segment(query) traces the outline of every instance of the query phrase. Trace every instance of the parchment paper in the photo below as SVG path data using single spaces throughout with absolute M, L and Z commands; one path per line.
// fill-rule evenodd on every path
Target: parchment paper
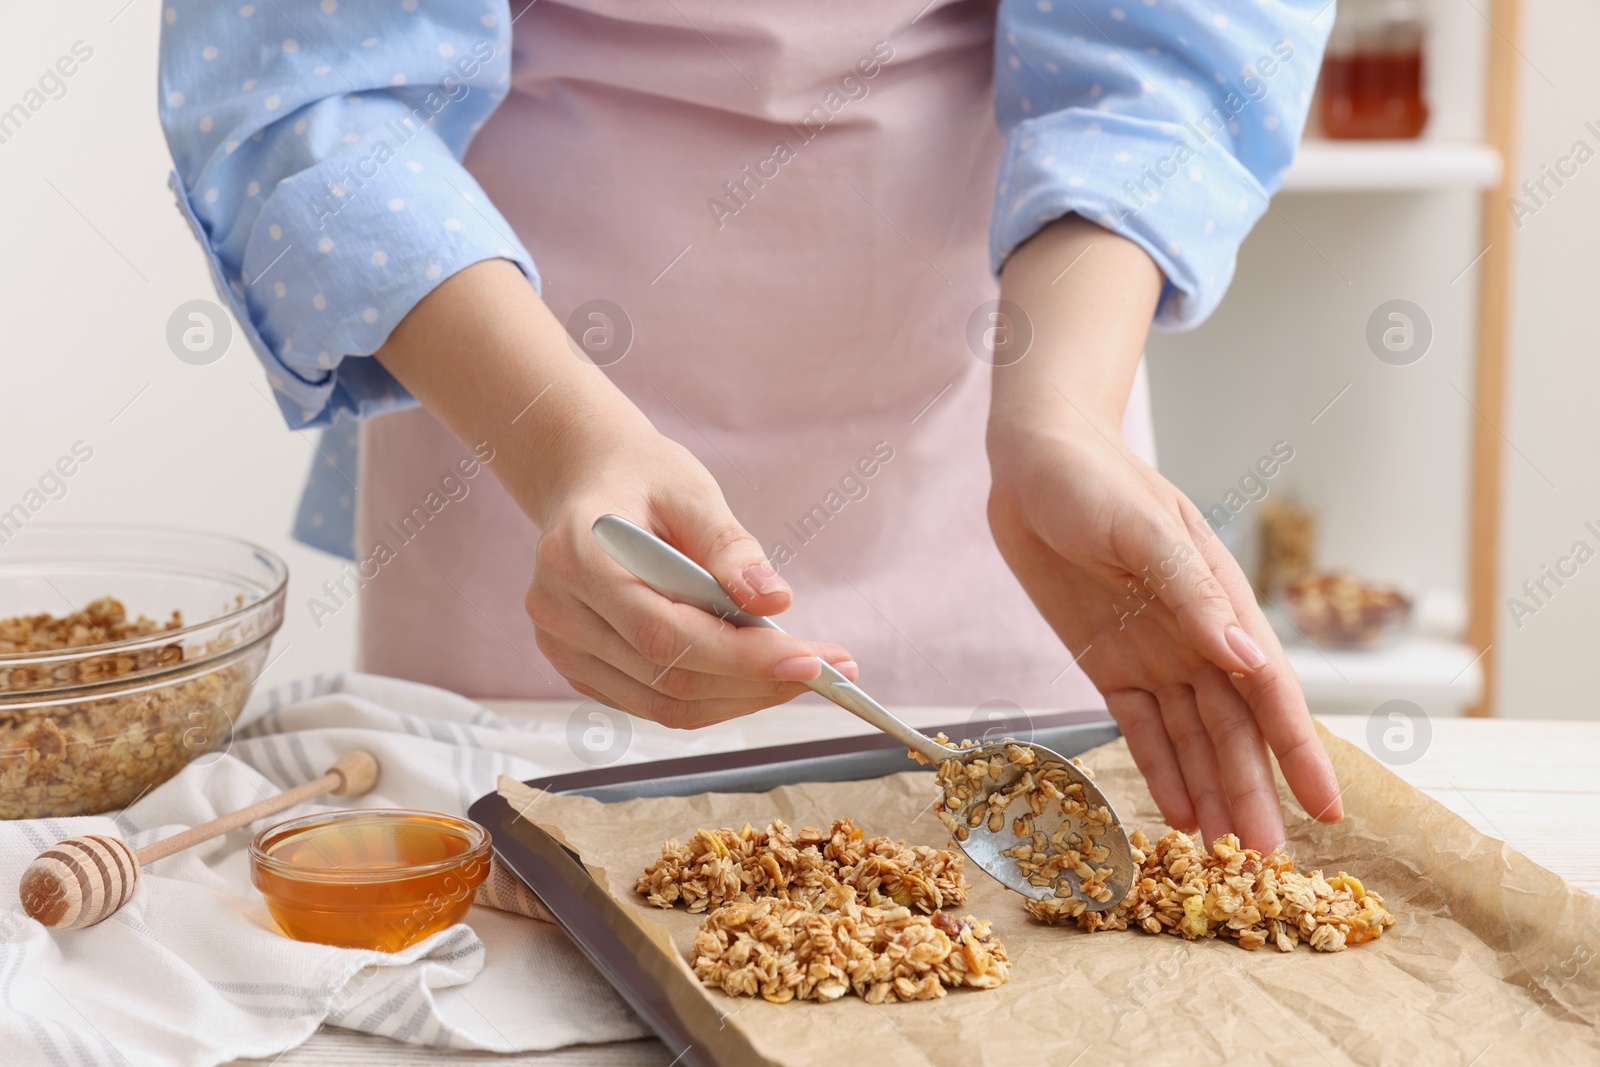
M 685 840 L 699 827 L 764 825 L 776 816 L 795 828 L 852 816 L 869 832 L 942 847 L 948 836 L 927 809 L 933 798 L 931 776 L 910 772 L 868 782 L 793 785 L 767 793 L 643 799 L 609 805 L 581 797 L 512 798 L 529 819 L 569 845 L 638 929 L 640 953 L 671 953 L 675 997 L 703 996 L 771 1064 L 1079 1065 L 1133 1062 L 1144 1064 L 1449 1064 L 1600 1063 L 1600 898 L 1581 892 L 1403 782 L 1367 754 L 1323 732 L 1343 790 L 1346 819 L 1332 826 L 1311 821 L 1280 780 L 1290 851 L 1299 869 L 1346 870 L 1383 895 L 1398 921 L 1379 940 L 1338 953 L 1245 951 L 1229 940 L 1195 942 L 1134 931 L 1089 933 L 1034 923 L 1012 894 L 969 862 L 970 901 L 952 911 L 991 919 L 1014 961 L 1011 982 L 995 991 L 960 990 L 934 1001 L 870 1006 L 853 995 L 825 1004 L 735 998 L 701 986 L 684 961 L 702 917 L 650 907 L 633 892 L 634 881 L 669 836 Z M 1083 756 L 1130 829 L 1164 832 L 1159 814 L 1122 740 Z

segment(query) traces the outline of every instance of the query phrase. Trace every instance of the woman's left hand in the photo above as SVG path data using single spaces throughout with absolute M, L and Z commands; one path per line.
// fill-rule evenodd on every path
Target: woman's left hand
M 1341 813 L 1337 785 L 1327 756 L 1311 724 L 1300 686 L 1238 565 L 1189 499 L 1126 447 L 1113 427 L 1098 427 L 1069 409 L 1060 426 L 1043 431 L 1014 427 L 1011 433 L 990 437 L 994 479 L 988 515 L 1000 551 L 1046 619 L 1105 698 L 1166 821 L 1177 829 L 1201 829 L 1206 843 L 1235 832 L 1246 846 L 1266 851 L 1284 842 L 1284 831 L 1269 746 L 1301 804 L 1318 818 L 1337 819 Z
M 1274 754 L 1300 804 L 1317 819 L 1334 822 L 1342 816 L 1339 789 L 1329 760 L 1312 724 L 1300 686 L 1239 567 L 1189 499 L 1123 444 L 1120 424 L 1164 278 L 1140 246 L 1074 215 L 1049 224 L 1010 256 L 1002 276 L 1003 313 L 1031 324 L 1032 347 L 996 369 L 987 444 L 993 476 L 988 519 L 1002 555 L 1076 661 L 1103 694 L 1166 821 L 1175 828 L 1201 831 L 1207 843 L 1232 832 L 1248 847 L 1268 851 L 1284 842 L 1284 827 L 1270 754 Z

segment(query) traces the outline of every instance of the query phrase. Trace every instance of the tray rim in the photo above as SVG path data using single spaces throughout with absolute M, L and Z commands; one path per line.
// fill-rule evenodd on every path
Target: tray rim
M 618 931 L 637 932 L 616 901 L 597 886 L 577 854 L 519 813 L 497 792 L 490 792 L 471 804 L 467 815 L 490 831 L 493 854 L 544 906 L 559 926 L 625 1002 L 639 1015 L 683 1067 L 732 1067 L 767 1063 L 740 1029 L 722 1026 L 722 1015 L 708 999 L 698 996 L 685 1004 L 655 973 L 671 960 L 645 959 L 634 953 Z M 527 780 L 526 785 L 566 796 L 601 786 L 667 780 L 710 771 L 738 769 L 904 747 L 885 734 L 866 734 L 609 766 Z M 1061 727 L 1111 728 L 1113 738 L 1121 733 L 1107 711 L 1061 711 L 1026 716 L 1023 733 Z M 956 740 L 982 736 L 994 728 L 991 722 L 979 720 L 930 728 Z M 544 863 L 544 875 L 534 886 L 518 861 L 525 858 Z M 717 1034 L 708 1040 L 701 1035 L 713 1022 Z M 618 965 L 621 958 L 632 959 L 632 968 Z M 516 848 L 522 857 L 507 854 Z
M 695 754 L 659 760 L 615 764 L 531 779 L 523 784 L 558 794 L 569 794 L 596 787 L 687 776 L 711 771 L 736 769 L 872 751 L 904 749 L 904 745 L 885 734 L 877 732 L 778 745 Z M 1022 722 L 1024 739 L 1035 729 L 1085 725 L 1117 725 L 1105 710 L 1062 711 L 1026 716 Z M 985 736 L 995 728 L 991 722 L 980 720 L 972 722 L 937 726 L 922 731 L 931 735 L 941 731 L 955 741 Z M 927 769 L 925 765 L 908 764 L 906 770 Z M 659 773 L 643 774 L 638 772 L 656 768 Z

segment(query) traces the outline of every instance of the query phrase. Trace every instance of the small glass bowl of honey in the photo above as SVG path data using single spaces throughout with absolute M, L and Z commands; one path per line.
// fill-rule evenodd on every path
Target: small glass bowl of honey
M 489 873 L 491 843 L 488 832 L 476 823 L 438 812 L 403 809 L 358 809 L 315 814 L 279 823 L 257 834 L 251 844 L 252 880 L 282 930 L 293 939 L 339 946 L 396 952 L 459 921 L 470 907 L 475 891 Z

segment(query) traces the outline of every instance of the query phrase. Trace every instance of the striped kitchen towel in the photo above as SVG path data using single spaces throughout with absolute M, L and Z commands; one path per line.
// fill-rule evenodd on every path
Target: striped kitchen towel
M 0 822 L 0 1064 L 212 1065 L 243 1057 L 270 1058 L 304 1041 L 321 1025 L 334 1025 L 428 1046 L 499 1051 L 534 1050 L 644 1036 L 646 1029 L 557 927 L 507 912 L 538 913 L 537 902 L 512 875 L 496 870 L 477 900 L 503 910 L 474 906 L 466 921 L 395 954 L 295 942 L 281 934 L 250 881 L 247 845 L 253 832 L 280 819 L 338 807 L 400 806 L 462 813 L 504 773 L 523 779 L 585 766 L 570 751 L 563 722 L 511 725 L 470 700 L 428 686 L 356 674 L 339 674 L 294 683 L 253 697 L 224 751 L 200 759 L 122 812 L 101 816 Z M 375 791 L 346 803 L 329 796 L 148 865 L 133 899 L 110 919 L 82 931 L 49 930 L 27 917 L 18 904 L 17 879 L 36 854 L 63 838 L 86 834 L 119 836 L 136 848 L 318 776 L 339 756 L 356 748 L 372 751 L 383 768 Z

